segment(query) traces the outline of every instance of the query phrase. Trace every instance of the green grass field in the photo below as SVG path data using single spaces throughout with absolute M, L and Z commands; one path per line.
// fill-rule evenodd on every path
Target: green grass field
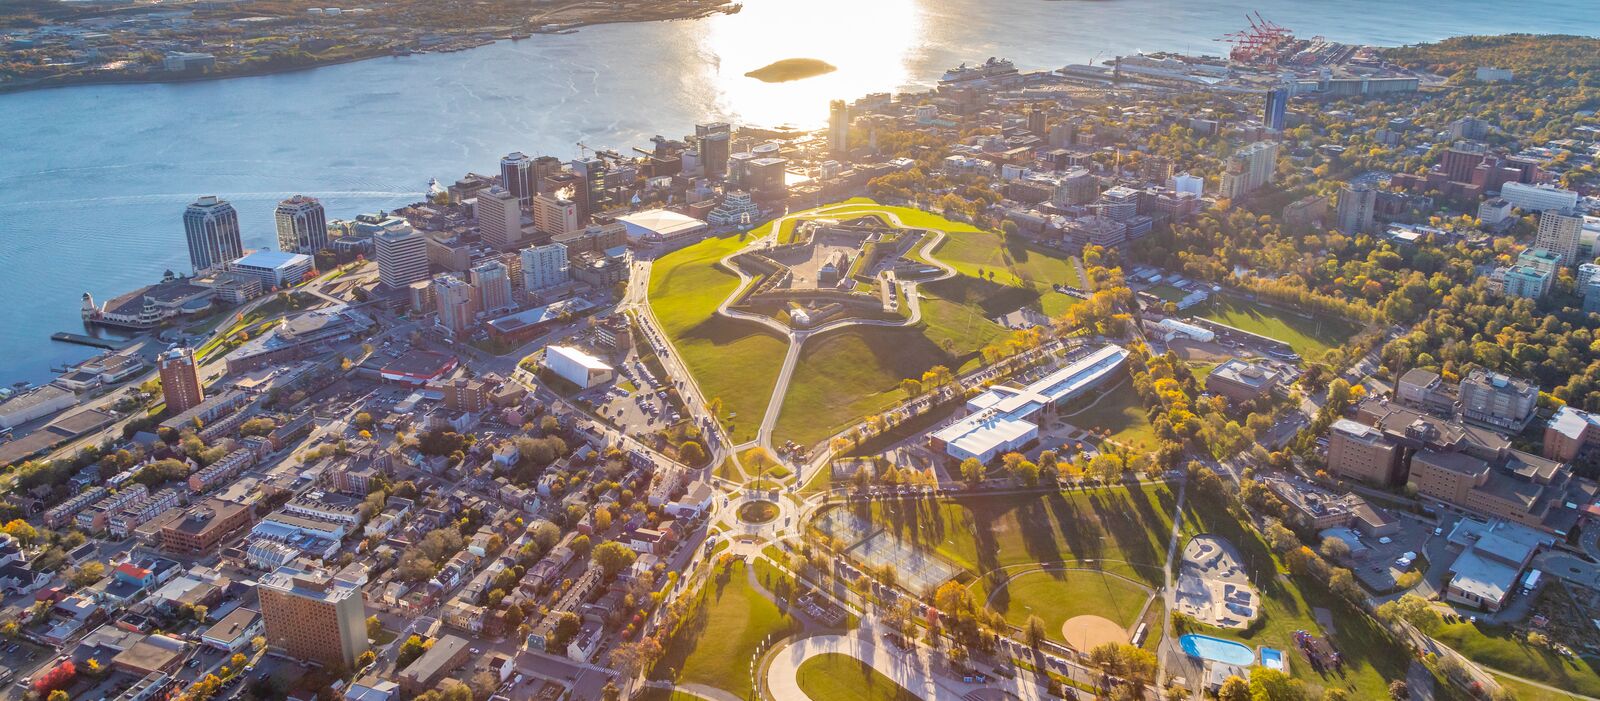
M 1600 696 L 1600 676 L 1590 662 L 1581 658 L 1565 658 L 1553 652 L 1535 647 L 1516 637 L 1509 629 L 1463 622 L 1445 625 L 1434 637 L 1473 661 L 1504 672 L 1589 696 Z
M 1135 488 L 1113 487 L 1067 491 L 1040 496 L 987 496 L 877 503 L 871 517 L 908 542 L 930 547 L 943 557 L 977 577 L 1008 566 L 1062 562 L 1084 564 L 1093 559 L 1096 567 L 1154 585 L 1161 584 L 1176 495 L 1166 485 L 1146 485 Z
M 1156 442 L 1156 435 L 1138 394 L 1133 391 L 1130 381 L 1124 380 L 1098 394 L 1098 401 L 1073 413 L 1063 413 L 1059 418 L 1063 421 L 1136 449 L 1154 449 Z
M 771 395 L 786 348 L 786 341 L 752 323 L 715 316 L 716 307 L 738 286 L 738 277 L 715 266 L 719 260 L 745 244 L 738 236 L 709 239 L 666 255 L 654 263 L 649 287 L 649 300 L 657 319 L 677 349 L 708 401 L 719 398 L 723 401 L 723 421 L 735 443 L 754 438 Z
M 749 585 L 744 562 L 736 560 L 726 578 L 713 578 L 702 591 L 693 612 L 668 646 L 653 675 L 657 678 L 671 678 L 677 683 L 699 683 L 727 691 L 744 699 L 752 693 L 748 665 L 760 642 L 768 636 L 782 636 L 798 630 L 798 623 L 783 614 L 776 605 Z
M 918 697 L 867 665 L 849 655 L 833 653 L 814 656 L 802 663 L 796 671 L 797 682 L 801 689 L 811 701 L 917 701 Z
M 1554 691 L 1500 675 L 1491 673 L 1498 683 L 1512 691 L 1515 696 L 1516 701 L 1580 701 L 1589 697 L 1582 696 L 1572 693 L 1566 693 Z
M 1203 306 L 1201 316 L 1247 331 L 1283 341 L 1304 358 L 1312 359 L 1347 341 L 1360 330 L 1360 326 L 1344 320 L 1328 317 L 1306 318 L 1277 308 L 1225 296 L 1215 296 L 1209 304 Z
M 1170 284 L 1163 283 L 1154 286 L 1146 290 L 1146 291 L 1167 302 L 1178 302 L 1184 299 L 1188 293 Z
M 774 431 L 775 442 L 793 440 L 802 445 L 811 445 L 848 426 L 860 417 L 880 412 L 906 397 L 897 384 L 906 377 L 918 377 L 929 368 L 947 361 L 944 352 L 920 331 L 912 328 L 859 327 L 845 329 L 808 340 L 803 348 Z
M 1024 627 L 1030 615 L 1038 615 L 1045 623 L 1047 636 L 1052 640 L 1063 642 L 1062 627 L 1067 620 L 1082 615 L 1102 616 L 1126 627 L 1132 627 L 1152 593 L 1148 589 L 1119 577 L 1096 571 L 1034 571 L 1018 574 L 1003 584 L 988 586 L 981 580 L 975 588 L 980 599 L 988 602 L 990 607 L 1002 613 L 1011 625 Z

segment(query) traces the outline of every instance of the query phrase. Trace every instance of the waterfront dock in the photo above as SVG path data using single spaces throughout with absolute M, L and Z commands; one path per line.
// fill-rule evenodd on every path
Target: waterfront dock
M 116 351 L 120 351 L 134 344 L 132 340 L 107 339 L 69 332 L 55 332 L 50 338 L 55 341 L 72 343 Z

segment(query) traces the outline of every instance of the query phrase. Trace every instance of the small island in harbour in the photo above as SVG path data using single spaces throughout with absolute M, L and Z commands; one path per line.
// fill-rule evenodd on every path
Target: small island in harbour
M 820 59 L 809 58 L 790 58 L 777 61 L 763 67 L 747 72 L 745 76 L 771 83 L 787 82 L 809 78 L 833 72 L 838 68 Z

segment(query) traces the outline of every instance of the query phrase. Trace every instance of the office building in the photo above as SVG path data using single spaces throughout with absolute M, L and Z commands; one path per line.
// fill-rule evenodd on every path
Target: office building
M 314 254 L 328 248 L 329 240 L 326 216 L 323 206 L 316 198 L 300 195 L 296 195 L 280 202 L 275 211 L 275 219 L 279 250 L 290 253 Z
M 509 192 L 522 208 L 531 207 L 531 200 L 536 191 L 533 163 L 529 157 L 520 152 L 514 152 L 503 157 L 500 163 L 502 188 Z
M 1569 266 L 1578 262 L 1580 239 L 1585 217 L 1575 209 L 1549 209 L 1540 212 L 1538 216 L 1538 227 L 1533 247 L 1547 250 L 1559 256 L 1561 266 Z
M 433 277 L 433 288 L 438 316 L 437 320 L 438 326 L 457 336 L 464 334 L 472 326 L 475 315 L 475 307 L 472 287 L 467 283 L 447 273 Z
M 1377 199 L 1377 190 L 1367 183 L 1345 184 L 1341 189 L 1336 208 L 1337 230 L 1349 235 L 1372 231 L 1375 207 Z
M 560 243 L 552 243 L 526 248 L 520 253 L 522 265 L 522 275 L 525 289 L 532 292 L 563 284 L 569 281 L 567 247 Z
M 1536 185 L 1517 182 L 1507 182 L 1501 187 L 1500 196 L 1519 209 L 1526 211 L 1570 210 L 1577 208 L 1578 196 L 1576 192 L 1542 184 Z
M 728 169 L 728 162 L 731 151 L 731 128 L 727 122 L 714 122 L 696 125 L 696 139 L 705 176 L 713 178 L 725 175 Z
M 1478 205 L 1477 217 L 1482 225 L 1490 227 L 1497 226 L 1511 217 L 1512 204 L 1503 198 L 1498 197 L 1485 200 Z
M 474 214 L 478 222 L 480 235 L 484 243 L 500 251 L 512 250 L 520 244 L 522 235 L 521 218 L 521 210 L 517 196 L 505 188 L 496 186 L 480 192 L 475 202 Z
M 564 176 L 571 177 L 571 173 L 565 173 L 563 161 L 553 156 L 541 156 L 533 159 L 531 182 L 534 195 L 552 189 L 559 189 L 559 185 L 552 187 L 554 182 Z
M 1273 181 L 1275 174 L 1277 156 L 1279 145 L 1275 142 L 1255 142 L 1225 160 L 1221 186 L 1221 196 L 1232 199 L 1244 196 Z
M 1036 106 L 1028 108 L 1025 113 L 1026 121 L 1026 128 L 1029 133 L 1041 139 L 1048 139 L 1049 135 L 1047 125 L 1047 113 L 1043 108 Z
M 168 415 L 177 415 L 199 405 L 204 399 L 204 390 L 198 374 L 196 363 L 191 348 L 179 346 L 168 349 L 157 356 L 157 364 Z
M 1266 91 L 1264 98 L 1264 109 L 1262 122 L 1265 127 L 1274 131 L 1280 131 L 1284 130 L 1287 107 L 1289 99 L 1289 91 L 1283 87 Z
M 470 281 L 476 298 L 478 310 L 488 313 L 506 310 L 513 307 L 511 275 L 506 265 L 496 260 L 489 260 L 470 269 Z
M 707 222 L 714 226 L 732 226 L 749 227 L 760 219 L 760 210 L 749 193 L 741 190 L 735 190 L 725 194 L 720 202 L 707 215 Z
M 849 134 L 850 118 L 848 104 L 842 100 L 831 100 L 830 105 L 828 136 L 829 151 L 837 157 L 848 156 L 849 146 Z
M 387 228 L 373 237 L 381 281 L 384 286 L 397 290 L 407 288 L 413 283 L 427 280 L 429 267 L 427 239 L 408 225 Z
M 1171 159 L 1163 156 L 1147 155 L 1140 162 L 1140 174 L 1145 181 L 1155 184 L 1167 184 L 1174 178 L 1175 166 Z
M 327 667 L 354 669 L 356 660 L 368 647 L 366 629 L 366 609 L 362 590 L 324 570 L 285 565 L 262 578 L 259 583 L 260 606 L 268 644 L 294 658 L 319 663 Z
M 1600 445 L 1600 415 L 1564 405 L 1557 409 L 1547 424 L 1542 445 L 1542 456 L 1564 462 L 1571 462 L 1587 449 Z
M 1080 167 L 1073 167 L 1057 178 L 1057 187 L 1052 199 L 1055 204 L 1062 206 L 1069 206 L 1086 204 L 1093 201 L 1099 195 L 1099 181 L 1087 169 Z
M 1203 187 L 1204 179 L 1185 172 L 1174 175 L 1171 179 L 1169 186 L 1175 191 L 1179 193 L 1191 193 L 1197 196 L 1203 196 Z
M 1139 191 L 1127 186 L 1115 186 L 1101 193 L 1095 205 L 1101 215 L 1119 222 L 1126 222 L 1138 214 L 1138 207 Z
M 1460 408 L 1463 420 L 1514 433 L 1522 431 L 1532 420 L 1538 405 L 1539 387 L 1529 382 L 1479 368 L 1469 372 L 1459 385 Z
M 1399 483 L 1401 476 L 1399 447 L 1375 428 L 1346 419 L 1338 419 L 1332 423 L 1328 440 L 1327 462 L 1329 471 L 1334 474 L 1382 486 L 1389 486 Z
M 580 204 L 567 196 L 565 192 L 551 193 L 547 192 L 536 195 L 533 202 L 533 216 L 535 228 L 553 237 L 562 236 L 580 229 L 582 218 Z
M 183 218 L 191 263 L 195 271 L 207 270 L 225 264 L 242 256 L 244 252 L 237 213 L 231 204 L 214 196 L 202 196 L 187 208 Z
M 1248 402 L 1268 396 L 1272 389 L 1282 378 L 1282 374 L 1265 364 L 1250 363 L 1237 358 L 1231 358 L 1216 367 L 1205 379 L 1205 388 L 1209 392 L 1223 396 L 1234 402 Z
M 303 254 L 278 251 L 256 251 L 229 263 L 227 267 L 229 272 L 258 281 L 262 290 L 270 290 L 299 284 L 311 272 L 314 262 L 311 256 Z
M 605 210 L 611 203 L 605 187 L 605 164 L 600 158 L 582 158 L 571 162 L 572 173 L 576 178 L 573 200 L 577 209 L 577 222 L 573 228 L 586 224 L 592 216 Z

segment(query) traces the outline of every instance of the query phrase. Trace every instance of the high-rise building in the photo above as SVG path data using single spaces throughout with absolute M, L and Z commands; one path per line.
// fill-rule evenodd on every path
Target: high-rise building
M 709 177 L 720 177 L 727 173 L 728 161 L 731 152 L 731 126 L 724 122 L 714 122 L 696 125 L 696 137 L 705 175 Z
M 1049 135 L 1047 127 L 1047 113 L 1041 108 L 1037 107 L 1033 107 L 1028 109 L 1026 113 L 1027 127 L 1027 131 L 1033 135 L 1041 139 L 1047 139 Z
M 412 283 L 428 279 L 428 245 L 425 237 L 407 224 L 386 229 L 373 236 L 381 283 L 391 289 L 405 289 Z
M 486 312 L 505 310 L 514 306 L 512 299 L 512 285 L 509 270 L 505 265 L 497 260 L 489 260 L 470 269 L 470 278 L 477 302 L 477 309 Z
M 850 120 L 848 104 L 842 100 L 832 100 L 830 104 L 829 124 L 828 135 L 830 152 L 837 156 L 848 154 L 849 145 L 848 141 Z
M 1197 176 L 1184 172 L 1172 176 L 1169 185 L 1174 191 L 1181 193 L 1191 193 L 1197 196 L 1202 196 L 1204 180 Z
M 1224 165 L 1221 186 L 1221 197 L 1235 199 L 1253 192 L 1274 179 L 1279 145 L 1275 142 L 1262 141 L 1254 143 L 1228 158 Z
M 1576 208 L 1578 200 L 1577 192 L 1545 184 L 1530 185 L 1519 182 L 1506 182 L 1501 189 L 1501 197 L 1517 208 L 1526 211 L 1544 211 Z
M 1264 103 L 1263 124 L 1266 128 L 1276 131 L 1282 131 L 1285 125 L 1285 119 L 1289 97 L 1288 89 L 1277 88 L 1266 91 Z
M 1119 222 L 1126 222 L 1137 215 L 1139 191 L 1133 188 L 1119 185 L 1111 188 L 1101 193 L 1094 206 L 1099 209 L 1101 215 Z
M 502 185 L 516 199 L 521 207 L 529 207 L 536 188 L 532 159 L 520 152 L 514 152 L 503 157 L 500 161 Z
M 1469 141 L 1463 141 L 1453 144 L 1443 155 L 1438 167 L 1449 182 L 1470 182 L 1474 171 L 1483 161 L 1488 151 L 1483 144 Z
M 204 390 L 198 375 L 197 367 L 191 348 L 179 346 L 167 350 L 158 355 L 157 362 L 164 400 L 169 415 L 177 415 L 200 404 L 204 399 Z
M 1093 201 L 1099 195 L 1099 181 L 1087 169 L 1080 167 L 1074 167 L 1062 174 L 1057 180 L 1057 187 L 1052 199 L 1057 205 L 1069 206 L 1086 204 Z
M 605 166 L 603 160 L 596 158 L 583 158 L 571 162 L 573 174 L 578 177 L 572 200 L 577 204 L 577 213 L 578 225 L 586 224 L 592 216 L 603 211 L 610 203 L 605 187 Z
M 1469 372 L 1459 383 L 1460 410 L 1463 418 L 1467 421 L 1515 432 L 1524 429 L 1534 417 L 1538 402 L 1539 388 L 1536 384 L 1478 368 Z
M 302 195 L 296 195 L 279 203 L 275 211 L 279 251 L 312 255 L 328 248 L 329 240 L 325 210 L 317 199 Z
M 366 630 L 366 609 L 362 590 L 351 583 L 337 579 L 325 570 L 286 565 L 259 579 L 258 587 L 261 611 L 268 645 L 298 659 L 317 662 L 328 668 L 353 669 L 358 657 L 368 649 Z
M 513 192 L 497 185 L 479 193 L 474 206 L 474 214 L 478 221 L 480 234 L 484 243 L 498 250 L 512 250 L 521 243 L 521 211 L 518 198 Z
M 1338 197 L 1336 216 L 1338 230 L 1346 234 L 1353 234 L 1372 231 L 1375 207 L 1377 199 L 1377 190 L 1366 183 L 1354 183 L 1343 186 Z
M 231 204 L 214 196 L 201 197 L 188 207 L 184 215 L 184 224 L 192 268 L 197 271 L 211 269 L 243 256 L 242 240 L 237 213 Z
M 533 209 L 533 217 L 536 228 L 551 236 L 561 236 L 580 229 L 582 217 L 580 204 L 566 197 L 564 193 L 541 193 L 534 198 Z
M 472 286 L 452 275 L 445 273 L 433 277 L 433 287 L 438 313 L 437 324 L 454 335 L 461 335 L 471 328 L 476 311 Z
M 1558 255 L 1563 266 L 1573 265 L 1577 260 L 1580 239 L 1584 221 L 1584 214 L 1574 209 L 1551 209 L 1540 212 L 1538 219 L 1538 226 L 1534 247 L 1546 249 Z
M 565 245 L 557 242 L 543 245 L 526 248 L 521 252 L 522 272 L 525 288 L 531 292 L 566 283 L 569 278 L 567 250 Z

